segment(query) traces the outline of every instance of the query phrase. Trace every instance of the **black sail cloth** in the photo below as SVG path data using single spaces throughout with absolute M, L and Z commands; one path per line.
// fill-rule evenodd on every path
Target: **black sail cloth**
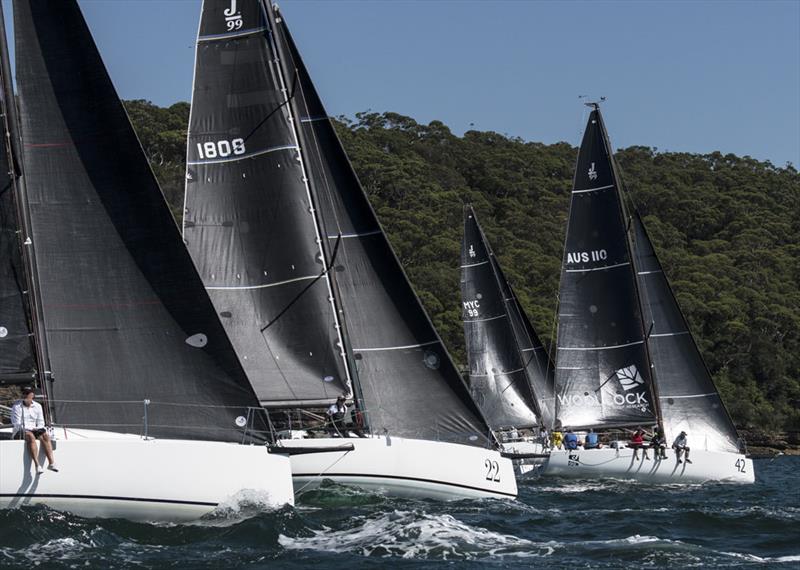
M 634 267 L 628 251 L 627 234 L 610 148 L 599 111 L 595 109 L 590 114 L 578 157 L 570 207 L 560 289 L 556 370 L 556 384 L 558 419 L 562 425 L 577 428 L 628 425 L 654 421 L 656 416 L 651 376 L 645 343 L 645 336 L 636 288 Z
M 481 446 L 487 445 L 489 429 L 406 276 L 353 170 L 313 85 L 283 19 L 279 14 L 276 36 L 289 56 L 285 66 L 297 82 L 293 104 L 298 113 L 307 147 L 306 154 L 330 251 L 336 242 L 341 242 L 335 264 L 335 276 L 345 315 L 344 324 L 352 350 L 362 405 L 373 433 L 388 433 L 400 436 L 434 440 L 440 439 Z
M 3 134 L 0 144 L 0 384 L 11 383 L 34 383 L 36 372 L 36 364 L 27 294 L 28 288 L 21 250 L 24 234 L 20 225 L 21 219 L 18 200 L 18 187 L 15 179 L 19 174 L 12 139 L 16 130 L 12 125 L 14 98 L 10 72 L 3 14 L 0 12 L 0 24 L 3 28 L 0 38 L 2 63 L 0 70 L 2 90 L 0 94 L 0 106 Z
M 44 322 L 53 377 L 50 391 L 59 424 L 137 433 L 142 429 L 142 404 L 119 403 L 149 399 L 149 434 L 154 436 L 233 441 L 243 438 L 233 420 L 258 403 L 185 249 L 177 227 L 102 62 L 76 2 L 14 1 L 17 71 L 27 187 Z
M 494 256 L 488 245 L 472 208 L 467 206 L 464 211 L 464 236 L 462 244 L 461 265 L 462 317 L 464 325 L 471 393 L 493 429 L 513 427 L 531 427 L 538 424 L 535 398 L 528 381 L 527 372 L 507 307 L 506 299 L 509 292 L 502 289 L 494 265 Z
M 686 431 L 690 438 L 692 446 L 712 451 L 739 452 L 738 435 L 701 356 L 640 218 L 637 212 L 633 217 L 634 246 L 646 325 L 651 328 L 648 341 L 657 384 L 662 419 L 667 438 L 674 438 L 682 431 Z
M 346 373 L 327 274 L 319 278 L 325 269 L 310 197 L 293 128 L 284 85 L 260 0 L 204 1 L 197 47 L 188 144 L 184 237 L 203 281 L 263 406 L 322 405 L 351 390 Z

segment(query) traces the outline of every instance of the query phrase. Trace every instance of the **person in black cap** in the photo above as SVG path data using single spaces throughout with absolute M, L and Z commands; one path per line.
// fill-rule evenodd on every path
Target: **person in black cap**
M 51 440 L 45 428 L 43 410 L 41 405 L 34 400 L 35 392 L 30 386 L 22 389 L 22 399 L 18 400 L 12 405 L 11 414 L 11 419 L 13 430 L 13 438 L 26 440 L 28 450 L 36 469 L 37 474 L 43 474 L 44 470 L 38 461 L 38 448 L 36 440 L 40 439 L 48 461 L 48 469 L 55 472 L 59 470 L 56 465 L 53 452 Z
M 684 458 L 687 464 L 691 464 L 692 462 L 689 458 L 690 449 L 688 445 L 687 434 L 685 431 L 681 431 L 678 437 L 674 441 L 672 448 L 676 451 L 676 455 L 677 463 L 680 464 L 682 463 L 681 458 L 681 454 L 684 453 Z

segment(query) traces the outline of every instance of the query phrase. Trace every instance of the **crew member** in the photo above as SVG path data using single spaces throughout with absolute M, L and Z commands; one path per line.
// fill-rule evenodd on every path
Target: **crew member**
M 34 400 L 35 394 L 34 390 L 28 386 L 22 389 L 22 399 L 18 400 L 12 405 L 11 414 L 11 421 L 13 429 L 13 438 L 26 440 L 28 451 L 36 468 L 37 474 L 41 474 L 45 471 L 39 463 L 38 454 L 37 438 L 41 440 L 48 462 L 48 469 L 55 472 L 59 470 L 56 465 L 50 437 L 45 428 L 43 410 L 41 405 Z
M 688 445 L 687 434 L 685 431 L 681 431 L 678 437 L 673 441 L 672 447 L 676 452 L 677 463 L 680 464 L 682 463 L 681 458 L 682 453 L 687 464 L 691 464 L 692 462 L 689 458 L 690 449 Z
M 334 404 L 329 407 L 326 413 L 329 418 L 329 431 L 330 435 L 334 436 L 338 434 L 342 437 L 347 437 L 344 424 L 344 420 L 347 410 L 346 400 L 344 396 L 339 396 Z

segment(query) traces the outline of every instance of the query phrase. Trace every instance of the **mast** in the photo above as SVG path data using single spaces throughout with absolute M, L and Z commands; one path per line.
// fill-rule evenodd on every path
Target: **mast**
M 298 74 L 296 69 L 292 70 L 288 68 L 288 59 L 284 52 L 282 42 L 277 41 L 276 35 L 278 31 L 274 7 L 271 0 L 262 0 L 262 5 L 268 19 L 270 30 L 270 38 L 278 58 L 279 78 L 289 113 L 289 124 L 298 149 L 300 164 L 303 174 L 303 180 L 311 208 L 319 252 L 325 268 L 336 262 L 328 250 L 328 240 L 324 238 L 318 205 L 318 201 L 311 175 L 306 165 L 306 145 L 302 129 L 297 128 L 299 114 L 294 95 Z M 357 382 L 353 381 L 354 370 L 351 368 L 350 347 L 346 340 L 346 330 L 343 323 L 344 315 L 334 277 L 335 269 L 332 273 L 326 269 L 324 277 L 327 285 L 328 297 L 333 312 L 338 340 L 339 355 L 342 359 L 346 376 L 348 389 L 347 398 L 355 398 L 358 406 L 360 398 L 356 397 L 356 388 Z M 289 76 L 293 77 L 292 92 L 288 89 L 286 80 Z
M 49 367 L 46 348 L 46 340 L 42 330 L 42 322 L 34 257 L 35 251 L 31 239 L 30 224 L 22 166 L 22 154 L 19 149 L 20 137 L 15 95 L 11 78 L 11 70 L 3 11 L 0 10 L 0 73 L 2 77 L 4 134 L 11 186 L 12 200 L 14 204 L 17 223 L 19 249 L 23 267 L 26 289 L 24 296 L 27 301 L 26 306 L 31 332 L 31 347 L 36 363 L 37 384 L 44 397 L 46 418 L 49 423 L 55 421 L 53 410 L 48 398 L 49 388 L 48 382 L 53 380 Z

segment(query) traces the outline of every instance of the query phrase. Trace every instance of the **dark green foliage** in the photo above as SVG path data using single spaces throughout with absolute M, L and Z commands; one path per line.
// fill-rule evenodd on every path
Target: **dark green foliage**
M 791 164 L 781 168 L 746 157 L 712 154 L 660 153 L 645 147 L 631 147 L 616 154 L 627 186 L 641 213 L 715 381 L 738 425 L 791 429 L 800 429 L 800 178 Z M 472 202 L 499 259 L 544 343 L 549 345 L 555 334 L 554 317 L 565 227 L 576 149 L 567 143 L 547 145 L 509 138 L 498 133 L 470 131 L 457 138 L 438 120 L 426 125 L 394 113 L 359 113 L 354 120 L 340 118 L 337 128 L 354 166 L 404 266 L 437 327 L 458 362 L 463 363 L 463 332 L 460 320 L 459 261 L 463 202 Z M 182 102 L 164 110 L 141 100 L 126 104 L 174 212 L 181 212 L 188 105 Z

